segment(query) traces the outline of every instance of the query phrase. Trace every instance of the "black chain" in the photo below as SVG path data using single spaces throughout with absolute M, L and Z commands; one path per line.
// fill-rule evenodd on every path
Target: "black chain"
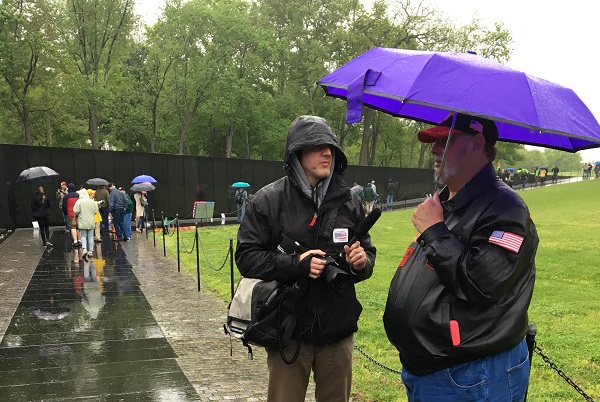
M 594 402 L 594 399 L 588 395 L 570 378 L 554 363 L 543 352 L 537 345 L 534 345 L 534 351 L 541 356 L 541 357 L 549 366 L 572 387 L 588 402 Z M 354 347 L 364 356 L 372 362 L 378 366 L 386 370 L 396 374 L 401 374 L 401 372 L 397 370 L 384 365 L 368 354 L 359 346 L 355 344 Z
M 361 354 L 374 363 L 379 366 L 386 370 L 396 374 L 401 374 L 401 371 L 391 368 L 379 362 L 374 358 L 368 354 L 359 346 L 355 344 L 354 346 Z
M 583 396 L 586 401 L 591 402 L 595 400 L 588 395 L 571 379 L 547 357 L 537 345 L 534 345 L 534 351 L 541 356 L 541 357 L 552 369 L 556 371 L 559 376 L 561 377 L 570 385 Z
M 198 236 L 199 249 L 201 250 L 205 260 L 213 271 L 221 271 L 224 267 L 226 264 L 230 256 L 230 253 L 228 249 L 225 259 L 222 264 L 219 268 L 215 268 L 214 266 L 208 258 L 208 257 L 202 243 L 201 236 Z

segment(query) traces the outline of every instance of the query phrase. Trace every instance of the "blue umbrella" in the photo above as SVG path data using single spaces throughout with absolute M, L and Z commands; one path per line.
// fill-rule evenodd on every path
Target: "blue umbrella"
M 133 184 L 140 183 L 157 183 L 157 180 L 155 179 L 151 176 L 143 174 L 143 175 L 136 176 L 132 181 L 131 183 Z
M 596 166 L 600 166 L 600 161 L 596 161 L 595 164 Z
M 511 167 L 509 167 L 505 169 L 507 170 L 505 171 L 514 172 L 515 172 L 515 168 Z
M 250 187 L 250 184 L 246 182 L 236 182 L 232 184 L 233 189 L 234 188 L 243 188 Z

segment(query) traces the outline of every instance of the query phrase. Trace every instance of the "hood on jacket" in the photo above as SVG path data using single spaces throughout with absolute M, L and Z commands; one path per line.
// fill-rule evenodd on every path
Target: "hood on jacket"
M 80 189 L 80 190 L 76 192 L 79 194 L 79 198 L 89 198 L 89 195 L 86 189 Z
M 68 192 L 76 192 L 76 187 L 73 183 L 69 183 L 68 186 Z
M 333 146 L 335 152 L 334 159 L 334 173 L 343 174 L 347 166 L 347 158 L 340 146 L 335 134 L 323 117 L 315 116 L 305 115 L 297 118 L 293 121 L 289 127 L 284 158 L 284 168 L 289 175 L 291 171 L 290 155 L 306 147 L 327 144 Z

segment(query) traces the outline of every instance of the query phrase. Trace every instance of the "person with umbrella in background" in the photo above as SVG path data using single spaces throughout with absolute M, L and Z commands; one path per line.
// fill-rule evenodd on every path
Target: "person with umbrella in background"
M 61 181 L 61 187 L 57 189 L 56 196 L 57 201 L 59 209 L 60 209 L 62 214 L 63 214 L 63 218 L 65 225 L 65 232 L 69 232 L 67 225 L 66 219 L 67 219 L 66 215 L 64 215 L 62 208 L 63 200 L 67 193 L 68 192 L 67 187 L 67 183 L 63 181 L 62 183 Z
M 99 207 L 99 211 L 102 218 L 102 221 L 100 226 L 101 230 L 110 230 L 109 217 L 109 193 L 105 185 L 98 185 L 98 186 L 94 195 L 94 200 L 98 203 Z
M 396 187 L 392 179 L 389 179 L 387 184 L 386 193 L 386 208 L 387 212 L 392 210 L 393 200 L 396 189 Z
M 38 222 L 40 234 L 43 242 L 43 246 L 48 247 L 54 246 L 49 241 L 50 235 L 49 231 L 50 221 L 50 208 L 51 206 L 49 198 L 45 193 L 44 187 L 40 185 L 37 192 L 34 195 L 31 204 L 34 219 Z
M 248 194 L 244 187 L 238 187 L 235 192 L 234 197 L 236 202 L 237 218 L 238 222 L 241 223 L 243 219 L 245 214 L 246 206 L 248 199 Z
M 123 220 L 123 227 L 125 231 L 124 234 L 126 238 L 132 238 L 131 223 L 132 214 L 134 209 L 134 204 L 129 195 L 123 187 L 119 187 L 119 191 L 125 196 L 126 201 L 126 205 L 125 214 Z
M 144 226 L 144 220 L 147 214 L 146 211 L 148 204 L 146 196 L 146 191 L 136 191 L 134 195 L 136 216 L 136 231 L 142 233 Z
M 125 213 L 127 205 L 127 200 L 124 194 L 113 185 L 115 184 L 111 184 L 110 188 L 109 203 L 109 211 L 112 216 L 112 219 L 116 233 L 116 237 L 113 241 L 127 241 L 131 238 L 127 236 L 127 232 L 124 226 L 124 221 Z
M 431 152 L 435 157 L 435 176 L 445 187 L 417 207 L 411 219 L 418 233 L 406 252 L 391 283 L 383 320 L 388 338 L 399 351 L 402 364 L 402 377 L 409 401 L 496 401 L 523 400 L 528 386 L 529 368 L 526 336 L 528 325 L 527 311 L 532 297 L 535 277 L 535 256 L 538 243 L 538 236 L 526 205 L 517 193 L 497 178 L 492 162 L 496 154 L 497 128 L 493 121 L 457 113 L 452 138 L 448 140 L 453 113 L 439 125 L 419 132 L 418 137 L 421 142 L 433 144 Z
M 93 254 L 95 221 L 95 216 L 98 212 L 98 203 L 91 198 L 86 188 L 78 190 L 79 198 L 75 203 L 73 209 L 74 213 L 77 218 L 77 222 L 78 228 L 81 234 L 83 252 L 82 257 L 86 263 Z
M 556 164 L 552 170 L 553 175 L 552 178 L 551 183 L 553 184 L 557 184 L 558 182 L 558 174 L 560 170 Z
M 75 203 L 79 200 L 79 193 L 77 193 L 76 188 L 74 183 L 69 183 L 67 189 L 68 187 L 68 192 L 63 201 L 63 212 L 67 218 L 67 223 L 73 242 L 72 247 L 77 249 L 82 247 L 81 238 L 81 233 L 78 228 L 77 223 L 77 218 L 74 212 L 74 207 Z

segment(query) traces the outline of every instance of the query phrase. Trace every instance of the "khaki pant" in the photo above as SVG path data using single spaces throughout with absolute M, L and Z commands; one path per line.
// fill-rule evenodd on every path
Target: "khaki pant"
M 94 240 L 101 240 L 100 222 L 96 222 L 95 224 L 94 233 Z
M 300 353 L 297 360 L 291 365 L 286 364 L 282 359 L 278 350 L 267 349 L 267 360 L 269 376 L 268 402 L 304 402 L 312 368 L 316 387 L 315 394 L 316 402 L 349 402 L 352 379 L 352 358 L 354 346 L 354 334 L 335 343 L 322 346 L 302 342 Z M 291 359 L 296 349 L 296 342 L 292 341 L 285 350 L 286 359 Z

